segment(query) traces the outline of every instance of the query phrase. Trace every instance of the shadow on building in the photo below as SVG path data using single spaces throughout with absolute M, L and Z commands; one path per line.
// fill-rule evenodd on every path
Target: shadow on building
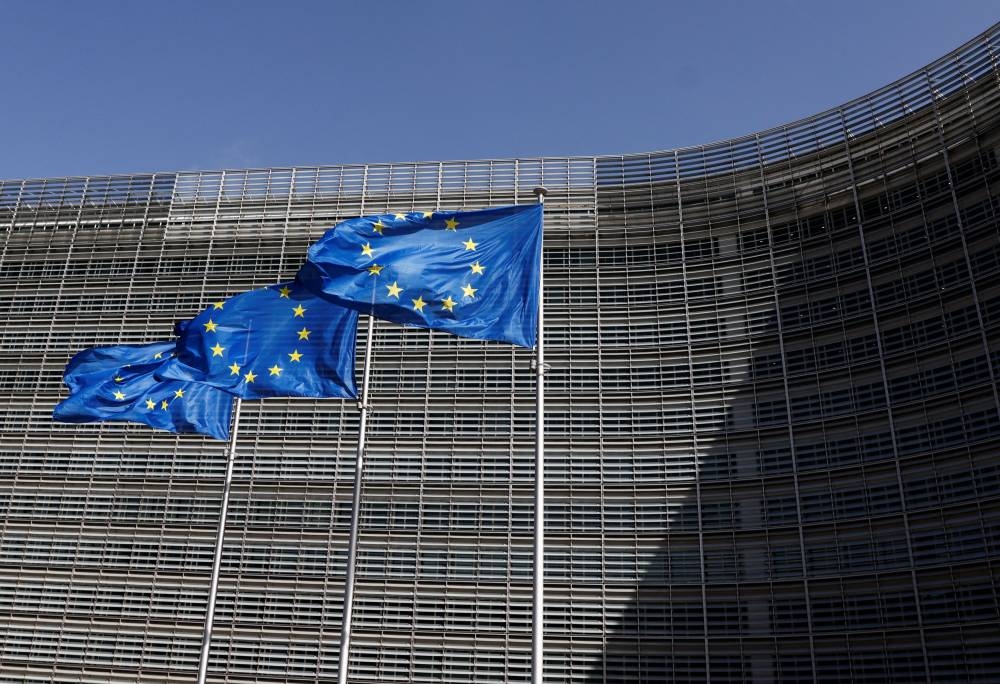
M 604 587 L 608 621 L 605 651 L 587 681 L 626 684 L 662 682 L 984 682 L 1000 680 L 997 561 L 1000 556 L 1000 481 L 995 453 L 1000 441 L 996 387 L 1000 314 L 998 214 L 1000 193 L 996 118 L 980 117 L 961 142 L 950 143 L 957 113 L 995 107 L 992 81 L 888 128 L 757 172 L 757 179 L 736 173 L 715 187 L 706 179 L 682 183 L 680 211 L 670 207 L 686 241 L 710 234 L 717 251 L 709 258 L 686 258 L 683 275 L 690 286 L 684 304 L 691 326 L 711 307 L 719 313 L 719 341 L 690 340 L 692 433 L 684 435 L 697 455 L 697 473 L 681 474 L 659 494 L 669 519 L 659 535 L 637 527 L 639 549 L 656 539 L 660 549 L 643 562 L 638 590 L 623 609 L 610 608 L 618 584 L 606 566 Z M 622 206 L 620 192 L 608 223 L 628 227 L 629 216 L 644 212 L 638 203 Z M 705 276 L 718 284 L 711 305 L 690 291 Z M 699 380 L 699 362 L 721 366 L 721 382 Z M 701 418 L 714 408 L 724 414 L 721 427 Z M 723 229 L 710 231 L 713 202 Z M 665 387 L 664 396 L 681 405 L 685 398 Z M 669 344 L 660 346 L 663 359 L 674 353 Z

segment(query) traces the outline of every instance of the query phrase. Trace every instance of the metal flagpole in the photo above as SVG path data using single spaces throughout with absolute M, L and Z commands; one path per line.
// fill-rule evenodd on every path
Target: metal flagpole
M 359 436 L 356 455 L 352 510 L 345 585 L 343 613 L 338 671 L 338 684 L 347 684 L 352 619 L 355 569 L 358 543 L 363 464 L 368 408 L 368 391 L 375 318 L 369 314 L 359 407 L 360 411 Z
M 535 469 L 535 509 L 534 566 L 532 633 L 532 684 L 542 684 L 544 671 L 544 378 L 545 368 L 543 348 L 543 264 L 544 260 L 541 249 L 538 266 L 539 274 L 537 336 L 535 366 L 536 374 L 536 446 Z M 542 206 L 547 191 L 544 187 L 538 187 L 533 190 Z
M 204 628 L 197 684 L 205 684 L 206 679 L 217 594 L 226 523 L 235 458 L 237 437 L 242 399 L 238 396 L 234 398 L 233 411 L 234 415 L 230 438 L 217 535 L 211 579 L 208 604 Z

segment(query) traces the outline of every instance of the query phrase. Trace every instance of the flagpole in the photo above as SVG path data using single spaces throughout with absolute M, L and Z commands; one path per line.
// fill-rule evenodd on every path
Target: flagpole
M 375 318 L 369 313 L 359 406 L 360 413 L 359 432 L 356 456 L 351 521 L 345 582 L 343 613 L 338 670 L 338 684 L 347 684 L 352 622 L 354 586 L 359 526 L 363 465 L 368 407 L 368 391 Z
M 534 567 L 532 632 L 532 684 L 543 684 L 544 666 L 544 486 L 544 378 L 545 368 L 543 348 L 543 268 L 544 259 L 540 248 L 538 268 L 538 311 L 535 367 L 536 373 L 536 433 L 535 478 L 535 508 Z M 547 191 L 544 187 L 536 187 L 533 191 L 540 205 L 544 205 L 544 201 Z
M 242 400 L 238 395 L 234 400 L 233 407 L 233 421 L 228 448 L 228 453 L 219 520 L 207 609 L 204 628 L 197 684 L 205 684 L 206 680 L 213 624 L 215 611 L 226 523 L 234 465 L 241 404 Z

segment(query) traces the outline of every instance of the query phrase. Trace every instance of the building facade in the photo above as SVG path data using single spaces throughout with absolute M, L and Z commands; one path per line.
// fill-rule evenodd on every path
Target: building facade
M 82 347 L 168 339 L 174 323 L 215 300 L 294 275 L 310 242 L 343 218 L 380 212 L 471 208 L 533 201 L 532 187 L 548 187 L 545 217 L 548 502 L 546 682 L 1000 682 L 1000 51 L 1000 24 L 935 63 L 877 92 L 806 120 L 743 138 L 688 149 L 634 155 L 228 171 L 0 182 L 0 682 L 191 682 L 196 672 L 225 460 L 225 444 L 195 436 L 176 436 L 129 424 L 63 425 L 50 421 L 66 361 Z M 525 682 L 530 675 L 534 414 L 532 352 L 379 322 L 375 331 L 372 403 L 350 671 L 352 682 Z M 349 402 L 271 399 L 244 403 L 209 674 L 214 683 L 335 681 L 358 409 Z

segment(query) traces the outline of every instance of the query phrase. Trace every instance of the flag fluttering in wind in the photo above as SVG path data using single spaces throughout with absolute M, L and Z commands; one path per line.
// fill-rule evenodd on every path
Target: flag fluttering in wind
M 228 439 L 233 399 L 231 395 L 208 386 L 196 383 L 156 379 L 153 373 L 171 360 L 176 344 L 171 341 L 140 345 L 124 345 L 86 349 L 73 357 L 67 366 L 63 379 L 72 393 L 55 407 L 52 417 L 58 422 L 81 423 L 108 421 L 130 421 L 177 433 L 200 433 L 222 440 Z
M 244 293 L 214 303 L 185 326 L 178 326 L 177 354 L 157 372 L 157 377 L 204 383 L 246 399 L 287 396 L 357 398 L 354 365 L 358 313 L 308 292 L 296 283 L 282 283 L 277 285 Z
M 307 261 L 296 277 L 297 283 L 337 303 L 392 322 L 445 331 L 463 337 L 508 342 L 525 347 L 533 347 L 536 341 L 542 229 L 542 208 L 539 203 L 464 212 L 447 211 L 388 214 L 350 219 L 335 226 L 309 248 Z

